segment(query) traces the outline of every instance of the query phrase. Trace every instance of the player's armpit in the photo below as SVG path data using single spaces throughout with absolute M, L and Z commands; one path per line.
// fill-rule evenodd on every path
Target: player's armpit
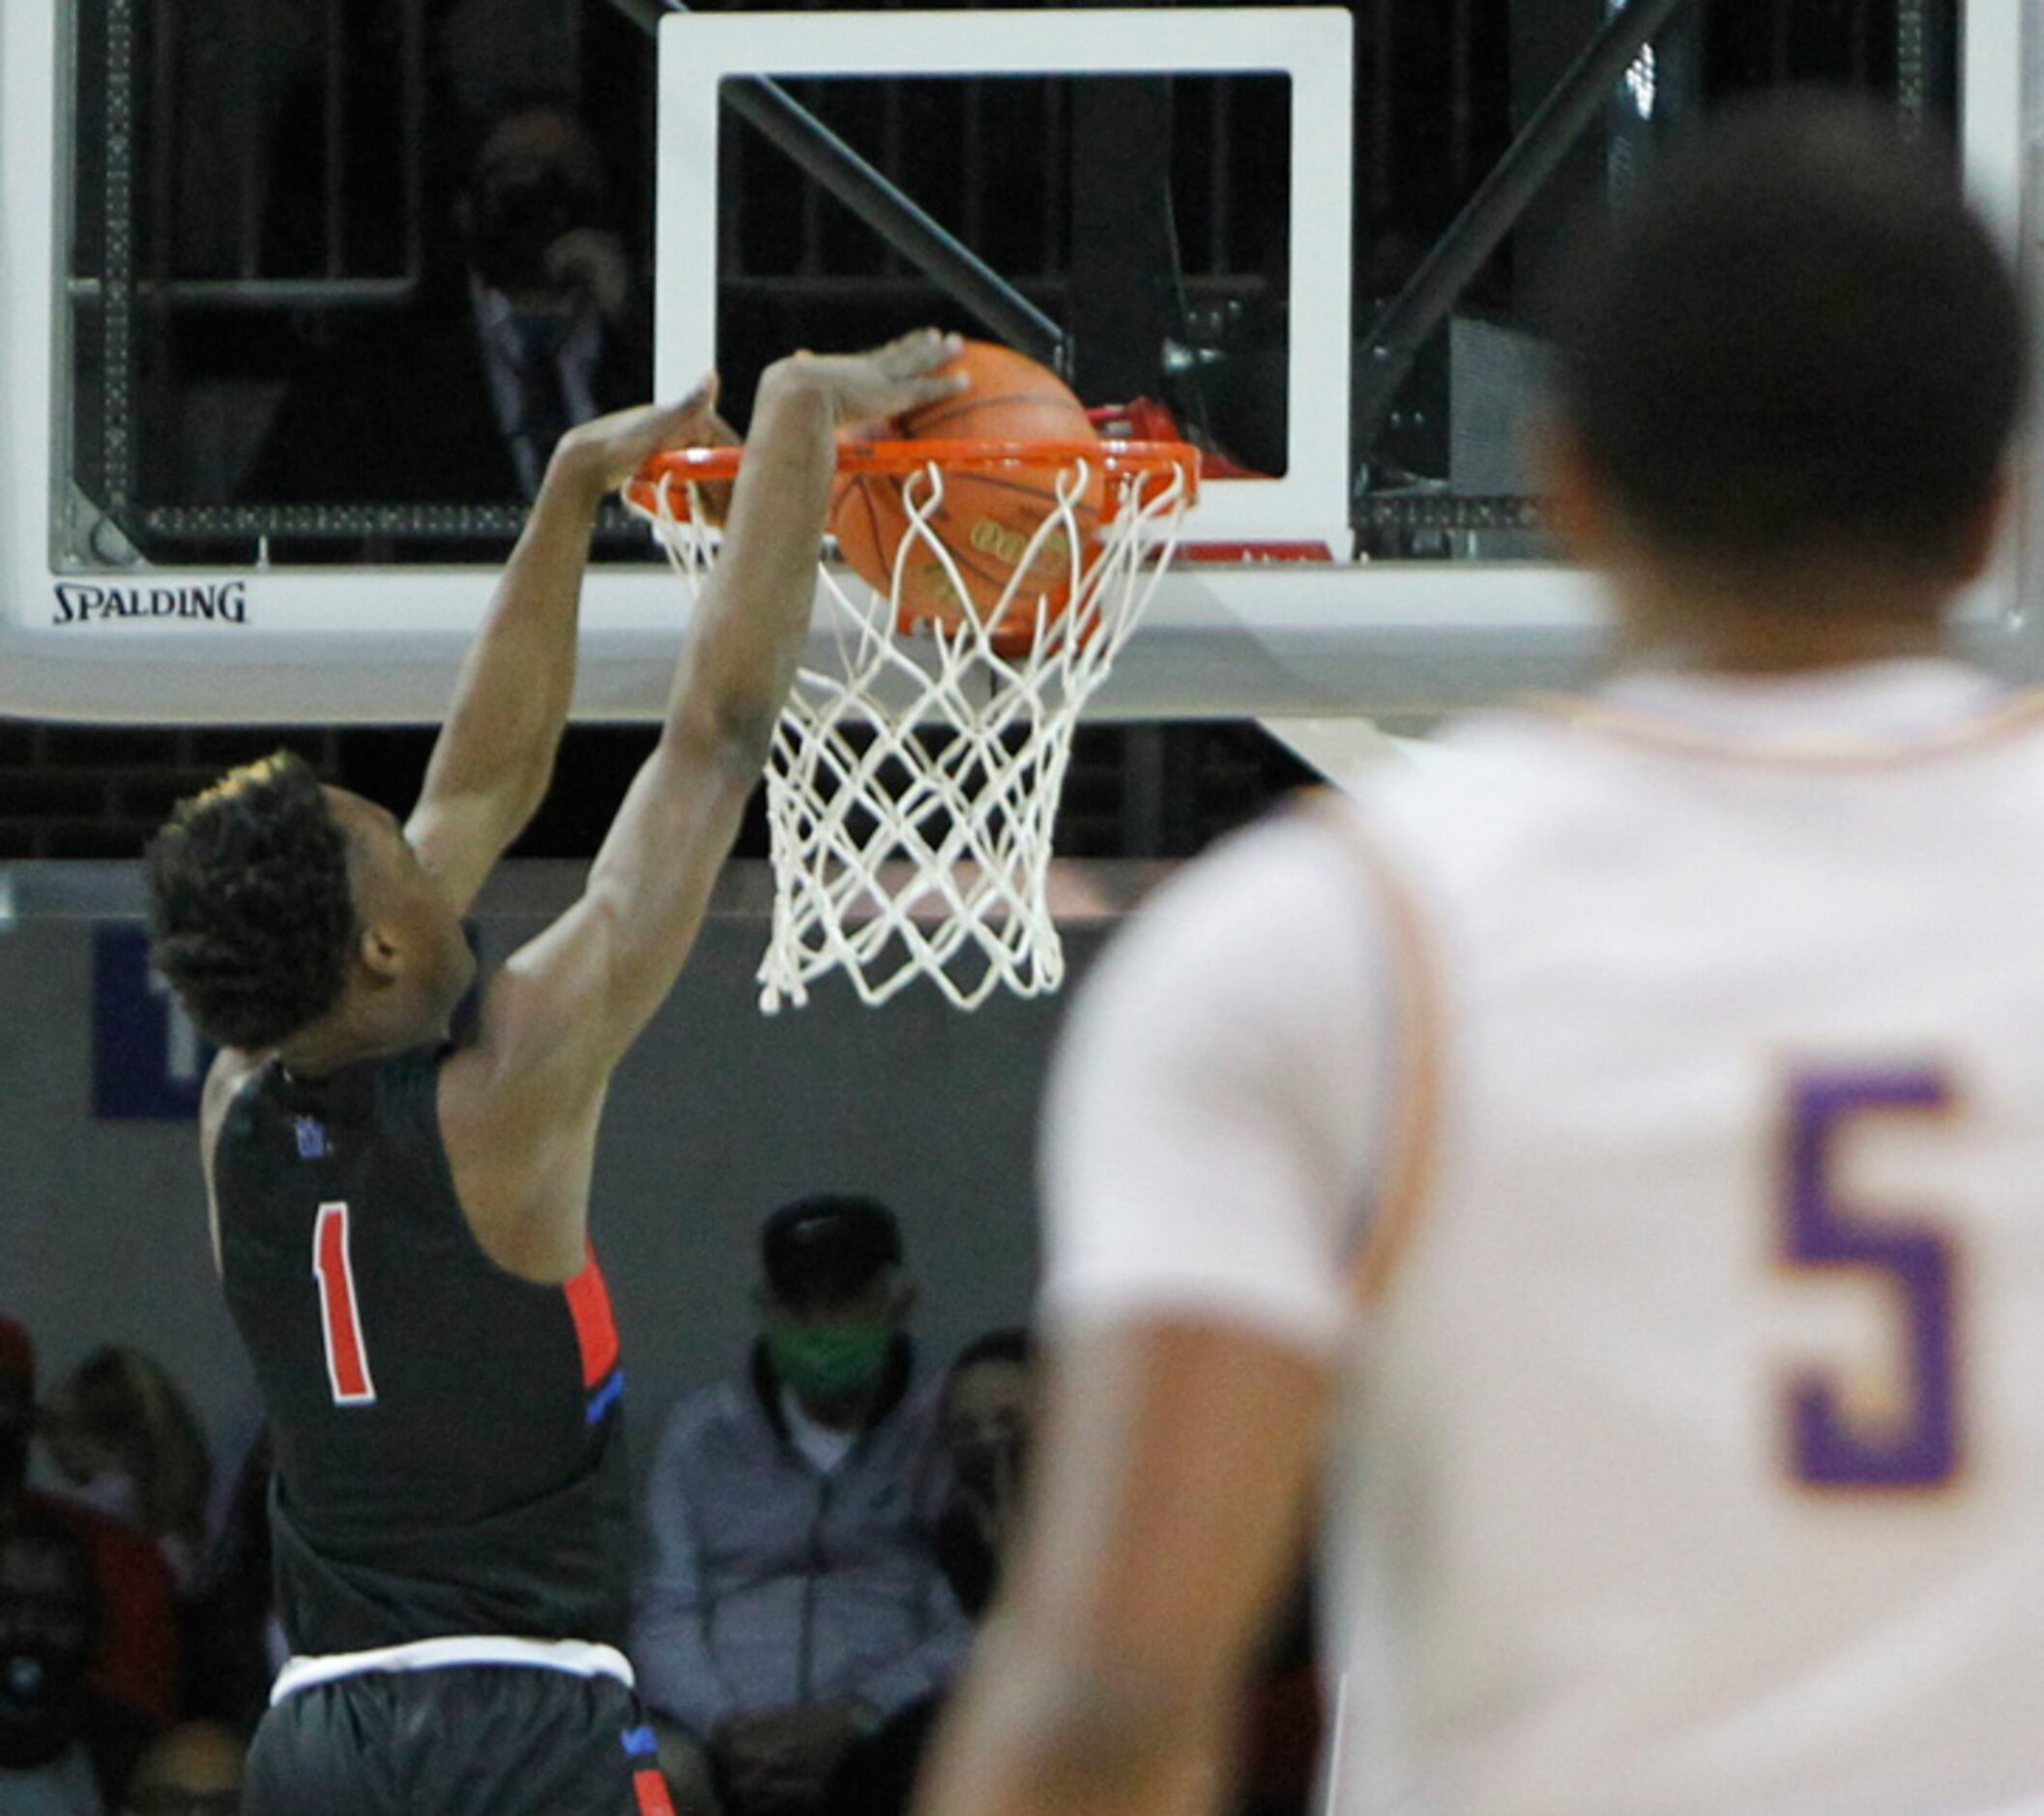
M 540 773 L 530 784 L 522 783 L 507 798 L 485 796 L 437 797 L 422 800 L 404 824 L 405 837 L 419 856 L 422 866 L 437 879 L 457 914 L 467 912 L 505 850 L 530 817 L 526 801 L 542 793 L 550 771 Z
M 671 733 L 634 780 L 581 897 L 560 920 L 510 957 L 483 993 L 474 1040 L 442 1069 L 440 1121 L 460 1199 L 478 1237 L 495 1261 L 527 1278 L 565 1281 L 578 1269 L 586 1237 L 589 1179 L 602 1103 L 612 1070 L 672 987 L 699 932 L 715 882 L 738 828 L 760 760 L 752 747 L 687 751 Z
M 1242 1687 L 1267 1624 L 1299 1564 L 1319 1464 L 1329 1376 L 1326 1360 L 1234 1324 L 1186 1318 L 1145 1320 L 1068 1333 L 1054 1349 L 1051 1400 L 1018 1564 L 926 1775 L 918 1816 L 1147 1816 L 1215 1809 L 1228 1773 Z
M 583 894 L 560 920 L 511 956 L 486 996 L 477 1037 L 497 1087 L 541 1112 L 599 1094 L 614 1069 L 670 991 L 698 935 L 715 883 L 759 774 L 763 751 L 743 732 L 721 743 L 714 726 L 698 737 L 671 729 L 634 780 L 592 869 Z
M 535 1283 L 564 1285 L 581 1272 L 587 1258 L 589 1200 L 602 1096 L 543 1103 L 533 1094 L 496 1092 L 475 1048 L 450 1059 L 439 1075 L 439 1117 L 455 1192 L 477 1243 L 500 1268 Z

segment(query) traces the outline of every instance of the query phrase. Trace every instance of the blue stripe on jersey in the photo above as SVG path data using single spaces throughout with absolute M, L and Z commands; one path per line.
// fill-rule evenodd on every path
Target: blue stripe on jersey
M 625 1731 L 621 1737 L 623 1747 L 628 1756 L 635 1758 L 652 1757 L 657 1753 L 657 1743 L 654 1730 L 648 1725 Z
M 625 1390 L 625 1373 L 621 1367 L 613 1370 L 600 1387 L 589 1397 L 585 1418 L 589 1424 L 596 1424 L 621 1400 Z

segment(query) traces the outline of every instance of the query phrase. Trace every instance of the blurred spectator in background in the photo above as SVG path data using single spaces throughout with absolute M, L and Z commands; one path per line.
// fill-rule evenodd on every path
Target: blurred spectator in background
M 994 1597 L 1002 1564 L 1021 1508 L 1023 1476 L 1039 1405 L 1034 1343 L 1028 1331 L 1012 1328 L 987 1333 L 964 1349 L 951 1366 L 942 1404 L 940 1430 L 952 1474 L 952 1489 L 936 1527 L 936 1551 L 961 1608 L 977 1623 Z
M 0 1808 L 13 1816 L 61 1812 L 63 1816 L 98 1816 L 106 1806 L 104 1793 L 119 1782 L 119 1767 L 109 1770 L 95 1754 L 89 1671 L 100 1613 L 89 1547 L 73 1531 L 49 1513 L 19 1501 L 0 1518 Z
M 509 100 L 476 132 L 453 203 L 452 223 L 463 269 L 451 296 L 429 297 L 420 309 L 372 319 L 291 386 L 243 488 L 246 498 L 260 503 L 513 503 L 534 498 L 555 442 L 568 427 L 642 398 L 652 389 L 647 300 L 615 223 L 603 159 L 570 100 L 554 94 Z
M 180 1708 L 180 1657 L 173 1580 L 158 1546 L 142 1531 L 82 1505 L 34 1492 L 26 1486 L 30 1438 L 37 1425 L 35 1352 L 26 1332 L 15 1322 L 0 1316 L 0 1524 L 62 1530 L 84 1546 L 95 1587 L 96 1626 L 90 1663 L 90 1690 L 109 1710 L 123 1711 L 150 1732 L 175 1719 Z
M 156 1361 L 134 1349 L 108 1346 L 93 1351 L 52 1392 L 41 1415 L 40 1430 L 74 1499 L 95 1510 L 141 1529 L 156 1540 L 180 1588 L 191 1580 L 206 1547 L 206 1512 L 212 1470 L 199 1424 L 182 1391 Z
M 953 1480 L 935 1531 L 939 1557 L 959 1604 L 976 1623 L 984 1618 L 998 1595 L 1003 1563 L 1010 1554 L 1024 1508 L 1028 1464 L 1041 1402 L 1037 1352 L 1029 1331 L 1013 1328 L 991 1331 L 961 1350 L 947 1379 L 938 1426 Z M 1243 1712 L 1241 1779 L 1235 1816 L 1307 1816 L 1319 1756 L 1322 1712 L 1315 1655 L 1312 1584 L 1303 1578 L 1271 1639 Z M 911 1809 L 921 1762 L 949 1689 L 906 1708 L 847 1756 L 827 1796 L 830 1816 L 903 1816 Z
M 150 1733 L 144 1717 L 95 1692 L 94 1668 L 107 1611 L 102 1604 L 93 1542 L 61 1506 L 24 1487 L 34 1405 L 33 1353 L 19 1325 L 0 1319 L 0 1811 L 9 1816 L 102 1816 Z
M 761 1337 L 746 1374 L 684 1400 L 672 1416 L 654 1461 L 647 1508 L 654 1553 L 631 1646 L 641 1695 L 659 1719 L 663 1762 L 685 1809 L 728 1806 L 747 1816 L 792 1816 L 822 1808 L 832 1776 L 857 1743 L 949 1682 L 961 1662 L 971 1635 L 934 1555 L 928 1522 L 941 1474 L 935 1454 L 936 1387 L 920 1375 L 904 1325 L 913 1301 L 895 1218 L 873 1199 L 822 1195 L 775 1211 L 762 1229 Z
M 155 1742 L 142 1756 L 130 1780 L 118 1816 L 239 1816 L 247 1746 L 234 1731 L 216 1722 L 192 1721 L 177 1727 Z
M 935 1531 L 938 1557 L 958 1603 L 976 1624 L 993 1600 L 1021 1510 L 1025 1472 L 1039 1403 L 1034 1341 L 1026 1330 L 1011 1328 L 989 1332 L 967 1346 L 954 1362 L 946 1382 L 939 1421 L 940 1441 L 950 1465 L 951 1487 Z M 947 1685 L 903 1709 L 847 1755 L 830 1788 L 826 1804 L 832 1816 L 900 1816 L 910 1808 L 922 1756 L 949 1689 Z

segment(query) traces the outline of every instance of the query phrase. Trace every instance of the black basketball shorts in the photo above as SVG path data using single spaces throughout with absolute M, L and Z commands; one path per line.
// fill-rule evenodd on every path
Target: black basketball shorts
M 584 1677 L 529 1665 L 465 1664 L 432 1670 L 366 1672 L 298 1691 L 266 1713 L 248 1760 L 244 1816 L 674 1816 L 642 1710 L 632 1692 L 611 1677 Z

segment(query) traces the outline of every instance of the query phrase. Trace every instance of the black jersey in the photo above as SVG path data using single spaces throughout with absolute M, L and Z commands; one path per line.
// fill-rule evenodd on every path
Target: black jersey
M 623 1381 L 606 1288 L 595 1259 L 566 1288 L 532 1284 L 503 1270 L 480 1248 L 456 1196 L 436 1112 L 441 1051 L 421 1049 L 307 1082 L 271 1064 L 237 1096 L 216 1139 L 214 1180 L 226 1297 L 258 1376 L 274 1435 L 277 1474 L 272 1505 L 280 1618 L 298 1654 L 351 1652 L 461 1633 L 621 1643 L 629 1590 L 628 1496 L 620 1408 Z

